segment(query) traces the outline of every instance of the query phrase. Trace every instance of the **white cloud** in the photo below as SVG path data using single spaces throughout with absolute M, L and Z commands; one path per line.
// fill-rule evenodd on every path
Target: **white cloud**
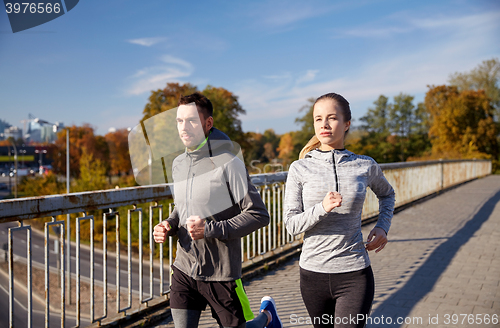
M 416 97 L 415 102 L 423 101 L 429 85 L 446 84 L 450 75 L 455 72 L 466 72 L 485 60 L 498 56 L 498 47 L 500 24 L 500 12 L 490 12 L 479 14 L 466 14 L 462 16 L 445 17 L 439 16 L 420 18 L 413 12 L 413 17 L 399 16 L 399 22 L 395 25 L 382 24 L 358 27 L 342 31 L 344 36 L 376 36 L 380 37 L 397 36 L 392 45 L 396 45 L 401 38 L 408 38 L 403 34 L 414 31 L 419 32 L 419 39 L 415 39 L 415 47 L 392 47 L 392 52 L 387 51 L 374 56 L 369 47 L 379 48 L 380 44 L 366 45 L 366 56 L 360 56 L 359 65 L 338 70 L 327 67 L 318 70 L 309 70 L 305 73 L 291 72 L 287 76 L 271 73 L 263 79 L 242 82 L 235 91 L 247 113 L 242 119 L 243 124 L 251 129 L 258 126 L 261 131 L 274 126 L 262 126 L 268 122 L 288 122 L 286 127 L 281 128 L 285 131 L 298 128 L 290 125 L 294 118 L 300 115 L 298 111 L 310 97 L 316 97 L 329 92 L 336 92 L 344 95 L 351 104 L 354 118 L 358 118 L 366 113 L 367 108 L 382 94 L 392 97 L 402 92 Z
M 318 70 L 307 70 L 306 74 L 305 74 L 297 79 L 296 83 L 299 84 L 299 83 L 310 82 L 314 80 L 316 76 L 316 74 L 320 71 Z
M 260 28 L 280 28 L 289 27 L 294 24 L 308 19 L 324 15 L 339 7 L 336 3 L 335 7 L 328 2 L 318 1 L 289 1 L 269 1 L 262 3 L 252 3 L 250 8 L 245 9 L 253 20 L 254 24 Z
M 420 30 L 432 30 L 440 33 L 450 31 L 455 32 L 485 30 L 491 31 L 500 26 L 500 11 L 462 16 L 454 16 L 454 17 L 438 15 L 433 17 L 415 18 L 415 14 L 400 13 L 392 15 L 381 21 L 349 29 L 335 29 L 333 35 L 335 37 L 348 37 L 371 38 L 375 37 L 384 38 L 400 34 L 409 33 Z
M 169 55 L 164 55 L 159 59 L 165 64 L 156 66 L 143 68 L 136 73 L 130 78 L 133 80 L 130 87 L 125 91 L 129 95 L 139 95 L 164 87 L 167 82 L 181 82 L 181 78 L 189 77 L 192 73 L 194 69 L 190 63 L 182 59 Z
M 127 40 L 127 42 L 144 46 L 149 47 L 158 43 L 165 41 L 168 38 L 162 37 L 151 37 L 147 38 L 143 38 Z

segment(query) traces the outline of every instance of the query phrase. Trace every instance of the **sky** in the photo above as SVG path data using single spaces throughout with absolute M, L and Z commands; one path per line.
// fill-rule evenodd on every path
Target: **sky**
M 469 71 L 485 60 L 500 57 L 500 2 L 496 0 L 402 1 L 398 0 L 348 1 L 255 1 L 85 0 L 57 19 L 24 31 L 12 33 L 6 11 L 0 11 L 0 118 L 21 128 L 29 113 L 49 122 L 63 122 L 67 125 L 90 123 L 98 134 L 104 135 L 112 128 L 132 127 L 138 124 L 152 90 L 163 89 L 167 82 L 190 83 L 202 90 L 208 85 L 225 88 L 235 94 L 247 114 L 240 117 L 244 131 L 263 132 L 271 127 L 278 134 L 300 129 L 294 119 L 304 114 L 299 111 L 309 98 L 332 92 L 342 94 L 350 103 L 355 126 L 381 94 L 391 98 L 401 93 L 415 96 L 414 104 L 423 101 L 429 85 L 445 85 L 452 73 Z

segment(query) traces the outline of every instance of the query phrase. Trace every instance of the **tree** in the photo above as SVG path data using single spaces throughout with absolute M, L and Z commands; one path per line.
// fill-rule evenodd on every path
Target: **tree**
M 299 154 L 295 154 L 294 151 L 295 147 L 294 146 L 294 136 L 295 132 L 287 132 L 281 136 L 277 150 L 279 152 L 278 157 L 286 162 L 288 162 L 291 160 L 296 159 L 295 156 Z
M 163 90 L 161 89 L 152 92 L 149 98 L 149 101 L 146 105 L 143 111 L 143 117 L 141 121 L 143 121 L 155 115 L 172 108 L 177 107 L 178 100 L 182 96 L 188 95 L 198 91 L 197 87 L 194 86 L 188 83 L 181 85 L 177 83 L 167 83 L 167 86 Z
M 245 155 L 251 147 L 246 138 L 241 126 L 241 122 L 238 115 L 245 114 L 245 110 L 241 106 L 238 101 L 238 97 L 231 92 L 221 87 L 215 87 L 208 85 L 201 93 L 207 97 L 212 102 L 214 109 L 213 117 L 214 119 L 214 126 L 229 136 L 231 140 L 239 143 Z M 143 115 L 142 122 L 153 116 L 173 108 L 177 107 L 179 97 L 191 94 L 195 92 L 199 92 L 197 87 L 188 83 L 181 85 L 177 83 L 167 83 L 167 85 L 163 90 L 159 89 L 152 92 L 146 105 L 143 111 Z
M 375 108 L 369 108 L 367 114 L 360 119 L 364 123 L 360 128 L 358 134 L 356 143 L 349 142 L 349 146 L 354 152 L 367 155 L 372 157 L 379 162 L 388 162 L 405 161 L 409 158 L 413 158 L 424 155 L 430 148 L 430 143 L 428 137 L 428 115 L 424 105 L 420 102 L 416 107 L 413 103 L 414 97 L 406 94 L 401 93 L 394 97 L 394 101 L 391 103 L 388 98 L 382 95 L 374 102 Z
M 58 182 L 57 176 L 50 172 L 48 174 L 41 177 L 23 177 L 19 186 L 19 191 L 23 193 L 26 197 L 39 196 L 58 194 L 62 194 L 66 192 L 65 182 Z
M 498 58 L 494 58 L 489 60 L 485 60 L 474 69 L 467 73 L 455 73 L 450 76 L 449 83 L 457 87 L 459 91 L 470 90 L 484 90 L 487 97 L 489 97 L 491 101 L 491 105 L 495 108 L 497 118 L 497 122 L 500 118 L 500 62 Z
M 241 123 L 238 116 L 246 113 L 239 103 L 238 101 L 238 97 L 231 92 L 223 88 L 219 87 L 219 88 L 208 85 L 202 92 L 212 103 L 214 110 L 213 116 L 214 120 L 214 126 L 216 127 L 228 135 L 230 139 L 237 142 L 241 145 L 244 140 L 244 134 L 242 130 Z
M 80 177 L 75 181 L 75 185 L 74 190 L 77 192 L 97 190 L 101 190 L 105 189 L 107 185 L 106 180 L 106 169 L 104 165 L 101 160 L 94 158 L 93 154 L 88 152 L 86 148 L 82 148 L 82 154 L 80 158 Z
M 308 103 L 300 108 L 299 112 L 305 111 L 305 113 L 302 117 L 296 118 L 295 123 L 302 127 L 300 129 L 295 135 L 295 139 L 294 142 L 297 153 L 297 157 L 300 151 L 315 134 L 314 126 L 313 115 L 314 104 L 316 99 L 314 98 L 308 98 Z
M 383 134 L 388 134 L 388 128 L 387 124 L 389 113 L 389 109 L 388 98 L 381 94 L 378 99 L 374 102 L 375 108 L 368 108 L 368 111 L 366 115 L 360 118 L 360 121 L 365 122 L 361 127 L 362 130 L 369 132 L 373 132 Z
M 88 153 L 92 154 L 94 158 L 99 160 L 103 163 L 109 163 L 109 149 L 104 137 L 100 136 L 95 136 L 93 127 L 87 123 L 82 126 L 74 126 L 69 127 L 70 149 L 70 173 L 72 177 L 79 177 L 80 173 L 80 159 L 82 155 L 82 150 L 85 148 Z M 66 173 L 66 128 L 58 132 L 54 147 L 49 149 L 49 157 L 54 161 L 52 163 L 55 173 L 64 174 Z
M 128 145 L 128 133 L 127 129 L 120 129 L 113 132 L 111 132 L 105 135 L 105 139 L 108 145 L 109 151 L 109 157 L 110 173 L 113 175 L 125 175 L 131 171 L 131 163 Z
M 273 129 L 268 129 L 262 135 L 261 133 L 249 132 L 245 134 L 245 138 L 250 146 L 245 152 L 245 160 L 249 166 L 251 162 L 256 160 L 259 163 L 266 163 L 271 161 L 276 158 L 276 154 L 279 144 L 280 140 L 280 136 L 276 135 Z
M 432 153 L 443 158 L 487 158 L 492 156 L 496 159 L 498 155 L 497 128 L 493 120 L 493 107 L 484 90 L 475 91 L 469 90 L 460 91 L 457 86 L 431 86 L 425 97 L 425 105 L 430 114 L 431 127 L 429 133 L 431 137 Z

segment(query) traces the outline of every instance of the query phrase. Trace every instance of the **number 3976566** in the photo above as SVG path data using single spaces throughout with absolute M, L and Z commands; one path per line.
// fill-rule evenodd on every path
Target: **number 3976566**
M 25 14 L 26 13 L 37 14 L 49 13 L 47 14 L 54 13 L 58 14 L 61 10 L 61 5 L 58 3 L 53 4 L 51 3 L 6 3 L 6 11 L 8 14 L 13 13 L 18 14 L 16 13 L 21 13 Z

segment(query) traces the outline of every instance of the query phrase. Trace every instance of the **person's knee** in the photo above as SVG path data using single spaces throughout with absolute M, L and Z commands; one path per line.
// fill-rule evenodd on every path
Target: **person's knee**
M 201 311 L 197 310 L 181 309 L 171 309 L 172 317 L 176 328 L 198 328 L 199 319 L 201 315 Z

